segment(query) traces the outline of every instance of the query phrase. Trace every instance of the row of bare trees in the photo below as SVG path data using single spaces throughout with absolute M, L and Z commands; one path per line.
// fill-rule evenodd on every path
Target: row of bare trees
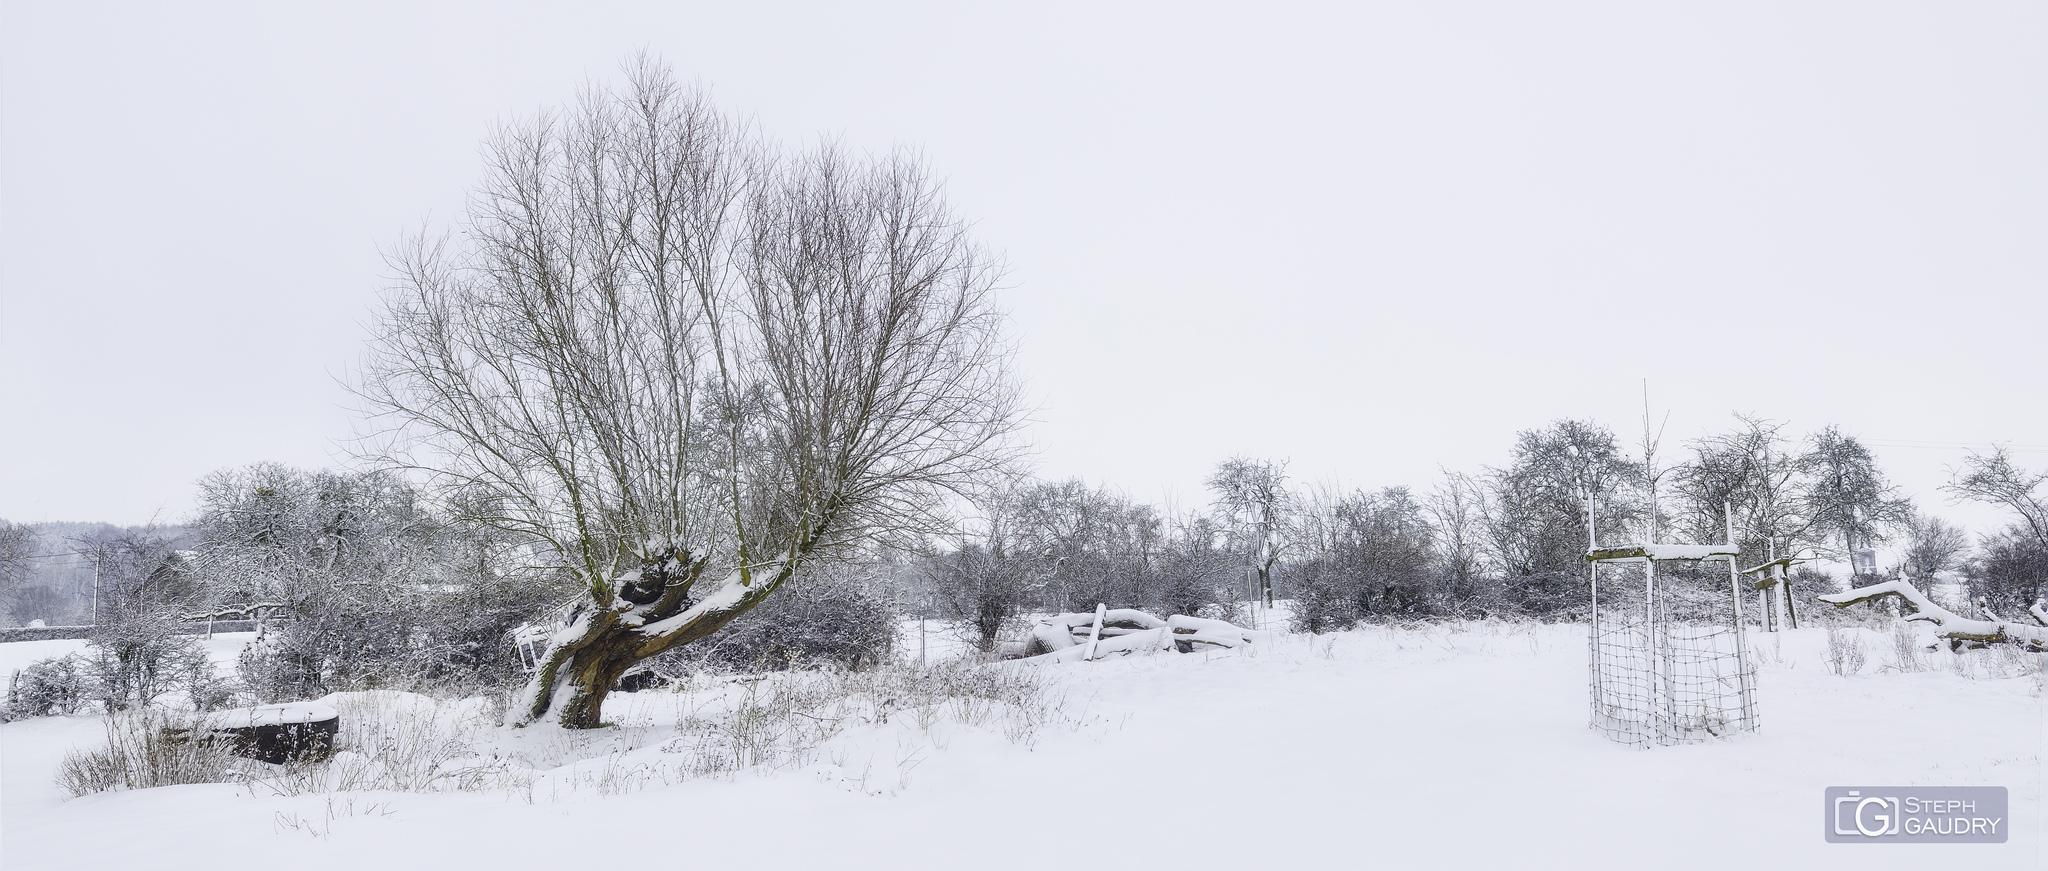
M 1567 420 L 1517 434 L 1506 465 L 1450 474 L 1427 492 L 1400 486 L 1360 491 L 1293 484 L 1282 463 L 1233 457 L 1212 473 L 1210 510 L 1174 516 L 1080 481 L 1020 484 L 982 509 L 985 528 L 926 566 L 943 614 L 969 621 L 985 644 L 1019 610 L 1086 608 L 1095 603 L 1193 612 L 1277 594 L 1292 598 L 1299 628 L 1320 631 L 1371 619 L 1494 614 L 1566 616 L 1586 607 L 1585 549 L 1595 529 L 1604 542 L 1637 541 L 1651 535 L 1670 543 L 1722 543 L 1732 533 L 1747 565 L 1788 556 L 1853 565 L 1853 554 L 1893 541 L 1903 558 L 1895 570 L 1916 579 L 1959 569 L 2003 607 L 2024 610 L 2040 591 L 2040 476 L 2028 477 L 2002 453 L 1974 458 L 1956 477 L 1950 493 L 2013 507 L 2021 522 L 1974 545 L 1957 527 L 1915 510 L 1886 480 L 1866 445 L 1831 426 L 1794 439 L 1782 423 L 1741 416 L 1730 429 L 1690 441 L 1658 463 L 1655 442 L 1630 447 L 1597 423 Z M 1837 583 L 1821 571 L 1794 572 L 1795 591 L 1804 596 L 1827 592 Z
M 930 614 L 960 621 L 980 648 L 989 649 L 1023 612 L 1092 609 L 1097 603 L 1169 613 L 1201 614 L 1205 609 L 1227 612 L 1257 589 L 1246 585 L 1247 569 L 1256 572 L 1263 554 L 1241 531 L 1202 511 L 1173 515 L 1108 488 L 1075 479 L 1055 482 L 1019 481 L 978 498 L 970 532 L 931 542 L 909 582 L 913 605 Z
M 2003 451 L 1972 458 L 1953 478 L 1950 495 L 2005 505 L 2019 518 L 2013 526 L 1974 542 L 1956 526 L 1914 509 L 1885 478 L 1865 444 L 1831 426 L 1795 439 L 1781 423 L 1738 415 L 1734 427 L 1687 442 L 1658 462 L 1655 442 L 1630 446 L 1594 422 L 1565 420 L 1517 434 L 1505 465 L 1448 475 L 1428 491 L 1397 487 L 1349 490 L 1289 482 L 1284 463 L 1238 457 L 1219 464 L 1211 476 L 1208 510 L 1172 514 L 1082 481 L 1018 483 L 979 504 L 979 527 L 921 564 L 924 604 L 967 625 L 986 647 L 1023 611 L 1087 609 L 1096 603 L 1193 614 L 1277 595 L 1291 598 L 1298 629 L 1341 629 L 1363 620 L 1462 615 L 1569 616 L 1586 608 L 1585 550 L 1595 529 L 1603 542 L 1723 543 L 1732 534 L 1747 566 L 1783 556 L 1851 568 L 1851 585 L 1893 573 L 1925 583 L 1957 571 L 1988 607 L 2025 614 L 2048 576 L 2041 475 L 2024 473 Z M 1842 582 L 1810 564 L 1791 573 L 1794 594 L 1806 601 Z M 1857 574 L 1853 556 L 1890 543 L 1900 561 L 1881 572 Z

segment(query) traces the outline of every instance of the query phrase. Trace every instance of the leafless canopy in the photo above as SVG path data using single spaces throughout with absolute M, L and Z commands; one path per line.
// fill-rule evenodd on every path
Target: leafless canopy
M 633 62 L 623 91 L 588 90 L 573 109 L 503 128 L 487 143 L 488 172 L 456 234 L 408 238 L 392 258 L 398 272 L 362 392 L 391 424 L 391 455 L 482 498 L 492 523 L 531 536 L 587 581 L 593 608 L 676 644 L 716 628 L 766 595 L 813 552 L 849 541 L 877 527 L 917 523 L 942 497 L 999 462 L 1018 415 L 992 295 L 1001 268 L 971 237 L 918 157 L 900 152 L 865 160 L 829 144 L 784 157 L 653 61 Z M 708 569 L 745 589 L 745 594 L 683 620 L 691 586 Z

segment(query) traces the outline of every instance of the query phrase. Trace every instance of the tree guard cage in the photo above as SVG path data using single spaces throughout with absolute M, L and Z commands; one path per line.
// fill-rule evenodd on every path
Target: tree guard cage
M 1591 726 L 1615 742 L 1642 747 L 1691 743 L 1757 730 L 1756 674 L 1742 634 L 1741 594 L 1735 569 L 1736 545 L 1686 545 L 1658 544 L 1605 548 L 1595 545 L 1586 554 L 1591 575 L 1590 678 Z M 1718 572 L 1702 571 L 1704 561 L 1726 561 L 1729 571 L 1726 590 L 1719 589 Z M 1690 564 L 1690 569 L 1666 570 L 1660 579 L 1659 565 Z

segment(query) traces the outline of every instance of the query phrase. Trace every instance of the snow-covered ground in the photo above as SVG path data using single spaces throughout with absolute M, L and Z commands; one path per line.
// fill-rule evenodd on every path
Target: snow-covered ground
M 1632 751 L 1587 730 L 1584 629 L 1572 626 L 1475 625 L 1278 637 L 1247 651 L 1039 666 L 1064 709 L 1023 741 L 997 723 L 921 725 L 909 714 L 841 730 L 806 761 L 727 778 L 656 779 L 630 792 L 578 787 L 568 768 L 542 773 L 541 786 L 479 793 L 311 793 L 279 798 L 234 785 L 198 785 L 64 799 L 51 775 L 65 748 L 99 740 L 98 718 L 46 718 L 0 726 L 0 864 L 9 869 L 211 868 L 238 863 L 297 868 L 548 867 L 618 862 L 638 867 L 831 868 L 1041 867 L 1079 865 L 1232 867 L 1657 868 L 2041 868 L 2043 727 L 2040 678 L 1887 670 L 1889 639 L 1871 633 L 1872 664 L 1850 679 L 1828 673 L 1824 629 L 1760 636 L 1763 731 L 1750 737 L 1694 746 Z M 1822 789 L 1831 785 L 2005 785 L 2011 792 L 2012 837 L 2004 845 L 1886 846 L 1823 843 Z M 702 683 L 691 693 L 614 694 L 606 716 L 621 724 L 581 772 L 661 764 L 683 718 L 734 686 Z M 0 647 L 0 671 L 77 642 L 46 642 L 32 655 Z M 550 739 L 540 734 L 503 742 L 513 752 Z

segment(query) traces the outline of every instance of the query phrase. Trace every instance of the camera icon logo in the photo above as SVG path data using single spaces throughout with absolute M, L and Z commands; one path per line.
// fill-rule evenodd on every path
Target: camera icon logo
M 1823 791 L 1823 838 L 1828 843 L 1896 844 L 1911 843 L 2006 843 L 2011 825 L 2007 788 L 1995 786 L 1870 786 L 1827 786 Z
M 1900 798 L 1893 796 L 1861 796 L 1858 791 L 1853 790 L 1834 800 L 1834 833 L 1838 835 L 1859 835 L 1867 837 L 1876 837 L 1900 834 L 1902 819 Z

